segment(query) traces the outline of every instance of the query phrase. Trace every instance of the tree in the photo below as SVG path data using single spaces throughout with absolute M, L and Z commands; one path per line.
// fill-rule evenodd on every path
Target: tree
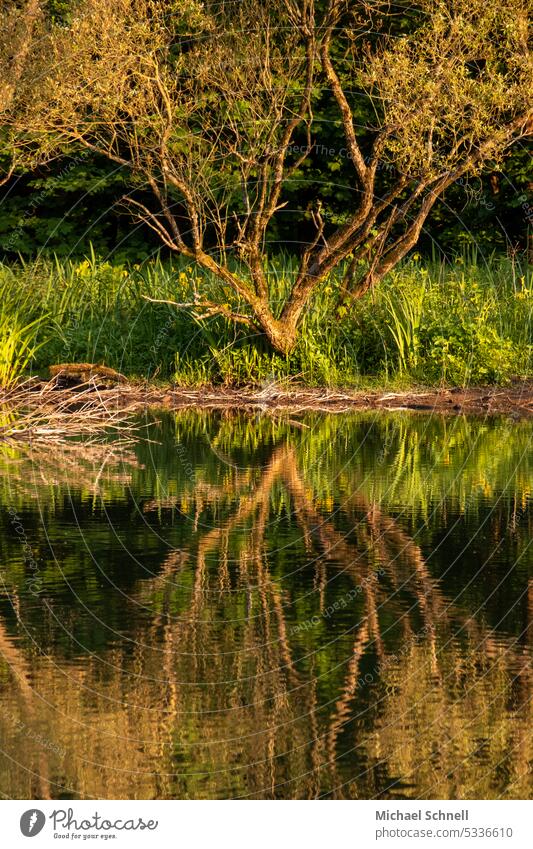
M 225 296 L 218 298 L 200 286 L 191 303 L 178 305 L 202 317 L 218 314 L 264 332 L 275 350 L 287 354 L 295 345 L 303 313 L 321 283 L 339 264 L 345 268 L 344 298 L 359 297 L 382 278 L 416 244 L 427 217 L 439 196 L 456 181 L 498 161 L 513 142 L 528 135 L 533 127 L 530 94 L 533 78 L 528 39 L 528 18 L 532 0 L 453 0 L 421 0 L 392 7 L 377 0 L 268 0 L 259 6 L 250 0 L 203 5 L 194 0 L 81 0 L 68 23 L 49 21 L 33 0 L 19 15 L 19 56 L 3 43 L 0 51 L 7 81 L 17 77 L 3 101 L 3 120 L 19 160 L 44 161 L 70 149 L 86 149 L 103 156 L 131 172 L 133 191 L 124 199 L 170 250 L 189 258 L 222 281 Z M 318 202 L 309 211 L 315 231 L 300 253 L 298 272 L 280 298 L 271 278 L 269 236 L 286 203 L 286 193 L 319 143 L 312 106 L 325 92 L 333 100 L 339 125 L 339 154 L 347 156 L 353 169 L 353 200 L 341 224 L 331 225 Z M 356 121 L 361 97 L 368 103 L 369 126 L 359 128 Z
M 40 22 L 41 12 L 39 0 L 28 0 L 23 10 L 18 9 L 17 5 L 3 0 L 0 6 L 0 20 L 2 35 L 0 39 L 0 66 L 1 70 L 0 91 L 0 115 L 7 116 L 17 101 L 17 90 L 26 80 L 26 72 L 33 53 L 35 29 Z M 4 135 L 0 158 L 7 161 L 0 176 L 0 186 L 5 184 L 15 171 L 18 161 L 18 146 L 11 137 L 9 120 L 1 123 Z

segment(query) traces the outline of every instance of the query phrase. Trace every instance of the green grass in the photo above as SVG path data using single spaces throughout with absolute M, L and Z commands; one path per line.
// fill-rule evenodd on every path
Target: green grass
M 44 337 L 38 342 L 38 337 L 47 317 L 43 315 L 31 318 L 32 308 L 29 297 L 24 301 L 14 301 L 13 290 L 0 290 L 0 387 L 6 390 L 10 389 L 22 379 L 26 371 L 35 358 L 39 349 L 45 342 Z
M 360 300 L 344 304 L 339 298 L 341 271 L 324 282 L 307 311 L 297 349 L 288 358 L 272 353 L 263 338 L 218 317 L 201 324 L 184 311 L 145 300 L 144 296 L 188 301 L 195 286 L 207 284 L 214 298 L 228 299 L 220 283 L 189 265 L 156 260 L 137 266 L 112 265 L 92 255 L 82 262 L 40 260 L 14 265 L 0 265 L 0 384 L 10 386 L 28 369 L 44 375 L 49 364 L 68 361 L 102 362 L 128 375 L 153 380 L 171 380 L 190 385 L 221 383 L 265 385 L 270 382 L 298 381 L 313 386 L 504 383 L 515 377 L 531 377 L 533 288 L 532 268 L 501 256 L 484 261 L 463 254 L 450 262 L 424 262 L 416 254 L 392 273 L 378 288 Z M 274 303 L 283 296 L 295 274 L 296 262 L 290 257 L 279 257 L 269 269 Z

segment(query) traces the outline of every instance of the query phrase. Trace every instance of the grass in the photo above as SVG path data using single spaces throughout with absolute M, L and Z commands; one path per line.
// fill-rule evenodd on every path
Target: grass
M 0 313 L 0 387 L 8 391 L 19 382 L 30 365 L 34 361 L 39 347 L 46 343 L 44 337 L 39 341 L 40 331 L 47 319 L 46 314 L 31 318 L 33 307 L 30 303 L 30 293 L 21 299 L 16 296 L 16 290 L 11 287 L 1 290 Z
M 325 280 L 307 311 L 298 346 L 289 358 L 272 353 L 263 338 L 218 317 L 202 323 L 170 306 L 148 302 L 143 296 L 187 301 L 195 287 L 207 284 L 215 298 L 228 299 L 219 282 L 190 265 L 156 260 L 139 265 L 114 265 L 99 260 L 93 253 L 81 262 L 43 260 L 0 267 L 0 384 L 9 388 L 29 369 L 46 375 L 47 365 L 60 362 L 102 362 L 130 376 L 194 385 L 212 383 L 264 385 L 271 382 L 296 381 L 312 386 L 338 386 L 493 383 L 504 383 L 515 377 L 531 377 L 533 286 L 532 267 L 502 256 L 481 261 L 475 256 L 458 255 L 453 261 L 422 261 L 416 253 L 364 299 L 348 303 L 340 299 L 341 272 Z M 295 260 L 280 256 L 269 268 L 273 301 L 281 299 L 295 273 Z

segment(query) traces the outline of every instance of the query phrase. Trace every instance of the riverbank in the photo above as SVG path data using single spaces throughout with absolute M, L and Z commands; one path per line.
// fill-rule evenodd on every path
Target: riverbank
M 118 415 L 141 412 L 150 408 L 173 410 L 192 409 L 236 411 L 277 415 L 282 414 L 298 415 L 307 411 L 342 413 L 359 410 L 406 411 L 447 415 L 472 415 L 481 416 L 506 415 L 516 419 L 533 416 L 533 380 L 516 382 L 506 386 L 445 387 L 441 388 L 416 387 L 406 391 L 394 392 L 371 390 L 348 391 L 333 389 L 313 389 L 295 385 L 289 388 L 274 383 L 259 390 L 251 388 L 157 386 L 147 383 L 124 381 L 112 386 L 104 385 L 93 378 L 77 386 L 63 388 L 54 380 L 46 382 L 33 379 L 12 392 L 0 396 L 0 403 L 39 414 L 43 417 L 59 414 L 65 419 L 71 419 L 73 427 L 86 418 L 100 425 Z

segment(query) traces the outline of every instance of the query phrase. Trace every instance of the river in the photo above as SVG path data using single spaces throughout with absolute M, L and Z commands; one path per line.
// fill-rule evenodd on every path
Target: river
M 533 469 L 530 423 L 506 420 L 383 412 L 274 418 L 233 413 L 150 413 L 150 424 L 132 443 L 79 441 L 0 446 L 1 579 L 0 584 L 0 790 L 6 798 L 324 798 L 417 799 L 525 798 L 531 796 L 531 630 L 533 595 L 531 546 Z

